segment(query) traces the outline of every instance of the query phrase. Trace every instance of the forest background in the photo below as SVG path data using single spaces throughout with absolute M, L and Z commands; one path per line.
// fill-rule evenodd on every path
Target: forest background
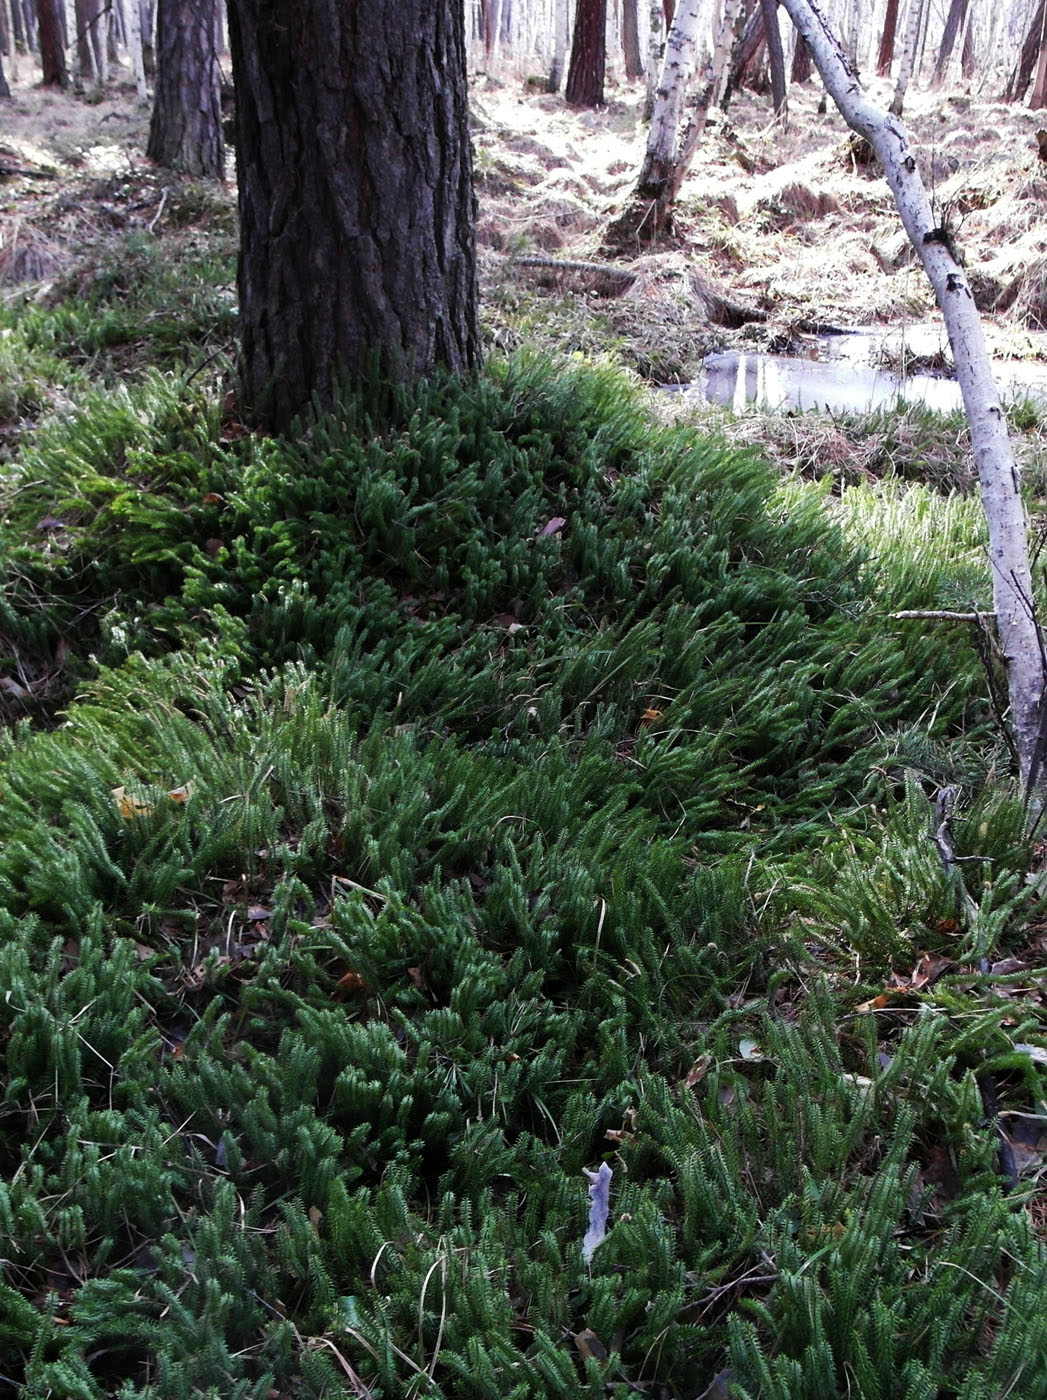
M 900 231 L 881 175 L 786 49 L 788 113 L 775 112 L 765 48 L 732 50 L 728 107 L 711 107 L 669 227 L 649 246 L 610 243 L 644 159 L 646 79 L 625 75 L 624 10 L 609 13 L 603 100 L 572 105 L 547 90 L 572 18 L 507 7 L 474 15 L 470 73 L 485 374 L 403 388 L 366 375 L 288 441 L 250 430 L 235 397 L 237 224 L 230 162 L 224 183 L 145 159 L 157 123 L 139 97 L 130 9 L 90 12 L 65 59 L 83 91 L 41 87 L 31 23 L 9 3 L 4 61 L 14 96 L 0 105 L 0 452 L 2 460 L 0 855 L 0 1387 L 28 1397 L 308 1396 L 1039 1397 L 1047 1393 L 1043 843 L 1014 780 L 964 419 L 913 405 L 850 412 L 776 413 L 653 387 L 701 382 L 708 354 L 826 356 L 848 330 L 876 366 L 949 375 L 932 299 Z M 956 231 L 1003 376 L 1036 388 L 1044 331 L 1042 120 L 1042 10 L 917 7 L 905 111 L 943 224 Z M 1008 408 L 1036 544 L 1046 486 L 1042 406 L 1028 393 Z M 833 17 L 869 73 L 879 65 L 886 17 L 857 5 Z M 899 58 L 871 87 L 887 105 L 899 89 Z M 934 82 L 953 10 L 954 45 Z M 642 55 L 651 18 L 633 11 Z

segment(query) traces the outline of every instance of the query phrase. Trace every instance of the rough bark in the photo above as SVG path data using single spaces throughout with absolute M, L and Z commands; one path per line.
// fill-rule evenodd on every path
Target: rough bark
M 237 101 L 236 121 L 241 247 L 238 277 L 241 332 L 241 379 L 245 413 L 259 427 L 286 434 L 311 404 L 330 405 L 338 383 L 377 368 L 389 378 L 410 382 L 443 367 L 462 372 L 479 368 L 472 162 L 469 143 L 464 22 L 461 4 L 433 5 L 427 0 L 380 0 L 332 7 L 326 0 L 231 0 L 229 34 Z
M 760 0 L 764 23 L 767 44 L 773 107 L 776 119 L 784 125 L 787 120 L 787 96 L 781 35 L 777 16 L 778 0 Z
M 644 66 L 639 42 L 638 0 L 623 0 L 622 19 L 622 43 L 626 77 L 632 81 L 644 76 Z
M 889 76 L 893 55 L 897 24 L 899 0 L 887 0 L 887 3 L 877 60 L 877 75 L 883 77 Z
M 951 0 L 931 83 L 939 87 L 944 80 L 957 37 L 966 19 L 969 0 Z
M 65 56 L 65 50 L 59 6 L 60 0 L 37 0 L 37 16 L 43 86 L 63 88 L 69 85 L 69 77 Z
M 607 0 L 578 0 L 569 67 L 564 98 L 569 105 L 580 107 L 603 106 L 606 47 Z
M 224 144 L 221 121 L 220 71 L 216 49 L 217 8 L 214 0 L 159 0 L 157 15 L 157 71 L 155 93 L 146 155 L 159 164 L 188 174 L 219 179 L 224 178 Z
M 1020 101 L 1024 96 L 1030 84 L 1047 32 L 1047 0 L 1039 0 L 1031 19 L 1023 41 L 1018 60 L 1006 87 L 1003 97 L 1004 101 Z
M 906 132 L 897 120 L 868 101 L 835 36 L 811 0 L 782 0 L 798 31 L 805 37 L 826 87 L 847 123 L 872 146 L 883 168 L 904 227 L 932 285 L 945 322 L 969 427 L 988 532 L 995 619 L 1000 650 L 1007 668 L 1010 715 L 1022 782 L 1039 808 L 1045 785 L 1040 749 L 1045 677 L 1040 635 L 1033 604 L 1034 595 L 1027 538 L 1027 524 L 1020 491 L 1018 471 L 984 343 L 980 319 L 962 266 L 947 230 L 937 226 Z
M 802 84 L 809 81 L 812 73 L 812 62 L 809 51 L 801 37 L 797 36 L 792 58 L 790 73 L 790 84 Z

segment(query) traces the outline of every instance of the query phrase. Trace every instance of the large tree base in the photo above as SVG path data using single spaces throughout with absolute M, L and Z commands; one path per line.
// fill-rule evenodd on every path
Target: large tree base
M 674 235 L 673 212 L 672 205 L 658 199 L 634 197 L 623 213 L 608 226 L 604 239 L 604 246 L 609 252 L 617 254 L 634 253 L 640 249 L 648 249 L 657 242 L 670 238 Z

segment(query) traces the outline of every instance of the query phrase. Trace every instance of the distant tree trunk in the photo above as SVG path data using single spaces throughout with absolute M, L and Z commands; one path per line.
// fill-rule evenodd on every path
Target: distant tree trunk
M 968 0 L 951 0 L 932 78 L 932 86 L 939 87 L 944 80 L 957 36 L 965 20 L 968 7 Z
M 1045 42 L 1047 23 L 1047 0 L 1039 0 L 1025 35 L 1016 66 L 1009 80 L 1003 96 L 1003 101 L 1021 101 L 1029 86 L 1041 51 Z
M 0 56 L 0 99 L 11 98 L 11 93 L 10 88 L 3 69 L 2 53 Z
M 137 100 L 143 103 L 148 100 L 144 62 L 141 26 L 141 10 L 139 0 L 127 0 L 128 49 L 135 77 Z
M 216 51 L 217 8 L 214 0 L 159 0 L 157 15 L 157 78 L 146 155 L 157 163 L 188 174 L 224 179 L 224 145 L 221 121 L 220 71 Z
M 782 45 L 777 13 L 778 0 L 760 0 L 767 42 L 773 107 L 776 120 L 784 125 L 787 120 L 787 96 Z
M 923 4 L 923 0 L 909 0 L 910 6 L 894 95 L 890 107 L 890 113 L 895 116 L 901 115 L 916 51 Z
M 94 59 L 94 49 L 92 41 L 92 33 L 101 13 L 101 0 L 74 0 L 74 5 L 76 32 L 76 61 L 74 65 L 76 81 L 91 86 L 97 81 L 98 75 Z
M 877 75 L 883 77 L 889 76 L 893 56 L 897 23 L 899 0 L 887 0 L 887 4 L 877 61 Z
M 626 209 L 607 229 L 607 243 L 612 246 L 625 247 L 648 241 L 671 229 L 673 206 L 704 130 L 707 112 L 722 79 L 735 22 L 735 11 L 741 0 L 725 0 L 719 30 L 700 94 L 691 109 L 689 125 L 681 133 L 680 122 L 684 92 L 691 73 L 701 0 L 681 0 L 667 44 L 662 79 L 658 90 L 648 143 L 637 184 Z
M 644 108 L 644 120 L 649 122 L 652 118 L 660 73 L 664 56 L 664 11 L 660 0 L 651 0 L 648 53 L 646 72 L 646 92 Z
M 1041 109 L 1047 105 L 1047 43 L 1043 43 L 1041 47 L 1038 59 L 1035 79 L 1029 102 L 1030 109 Z
M 622 21 L 622 38 L 626 77 L 632 80 L 638 79 L 644 75 L 644 66 L 640 48 L 639 35 L 638 8 L 639 0 L 623 0 Z
M 604 105 L 607 0 L 578 0 L 569 68 L 564 98 L 569 105 L 580 107 L 595 107 Z
M 965 274 L 949 239 L 938 226 L 906 134 L 898 121 L 870 104 L 838 42 L 812 0 L 782 0 L 794 23 L 809 43 L 827 90 L 850 126 L 872 146 L 883 169 L 907 235 L 931 283 L 945 323 L 968 423 L 988 533 L 988 551 L 997 639 L 1006 666 L 1010 714 L 1020 775 L 1034 813 L 1042 811 L 1046 785 L 1041 742 L 1045 679 L 1041 637 L 1037 619 L 1025 513 L 1016 461 L 992 374 L 979 317 Z
M 68 87 L 69 77 L 65 56 L 65 49 L 60 12 L 58 6 L 61 0 L 37 0 L 38 32 L 43 86 L 63 88 Z
M 808 48 L 801 36 L 797 35 L 792 58 L 790 77 L 790 84 L 803 84 L 810 80 L 812 72 L 812 62 Z
M 762 5 L 758 2 L 748 15 L 739 39 L 731 56 L 731 62 L 725 95 L 725 102 L 736 91 L 744 87 L 758 86 L 757 74 L 760 70 L 760 59 L 766 43 L 766 33 Z
M 500 46 L 500 35 L 502 20 L 502 0 L 485 0 L 483 8 L 484 22 L 484 41 L 486 65 L 489 71 L 495 71 L 498 65 Z
M 464 373 L 480 366 L 472 177 L 466 84 L 466 49 L 462 6 L 422 0 L 378 0 L 338 6 L 340 24 L 333 28 L 328 0 L 231 0 L 229 34 L 236 94 L 236 137 L 241 244 L 238 280 L 241 334 L 241 381 L 248 418 L 260 428 L 286 434 L 313 402 L 330 407 L 340 377 L 359 377 L 375 365 L 391 380 L 414 381 L 443 368 Z
M 569 27 L 569 0 L 554 0 L 554 52 L 547 85 L 549 93 L 557 93 L 563 81 L 565 61 L 570 38 Z
M 961 74 L 965 81 L 973 78 L 976 66 L 973 33 L 973 5 L 968 5 L 962 38 L 961 51 Z

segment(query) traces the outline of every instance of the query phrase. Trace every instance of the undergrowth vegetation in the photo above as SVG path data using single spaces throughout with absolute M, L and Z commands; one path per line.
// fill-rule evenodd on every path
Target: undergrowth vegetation
M 1047 1047 L 1037 975 L 1043 912 L 1034 856 L 986 692 L 994 661 L 967 632 L 894 620 L 896 610 L 984 604 L 988 586 L 976 507 L 923 485 L 832 485 L 779 475 L 754 455 L 683 427 L 657 427 L 615 371 L 516 358 L 472 385 L 432 384 L 411 393 L 365 384 L 289 444 L 249 436 L 190 371 L 164 363 L 165 320 L 143 371 L 117 386 L 87 310 L 13 316 L 0 352 L 19 367 L 18 411 L 32 415 L 4 472 L 0 792 L 0 1037 L 6 1067 L 0 1111 L 0 1383 L 31 1399 L 429 1396 L 477 1400 L 648 1394 L 691 1400 L 714 1380 L 739 1398 L 1042 1396 L 1047 1390 L 1047 1276 L 1037 1148 Z M 607 1233 L 583 1255 L 593 1172 L 612 1168 Z M 946 782 L 957 792 L 951 866 L 934 845 L 935 795 Z M 32 385 L 100 356 L 57 407 Z

